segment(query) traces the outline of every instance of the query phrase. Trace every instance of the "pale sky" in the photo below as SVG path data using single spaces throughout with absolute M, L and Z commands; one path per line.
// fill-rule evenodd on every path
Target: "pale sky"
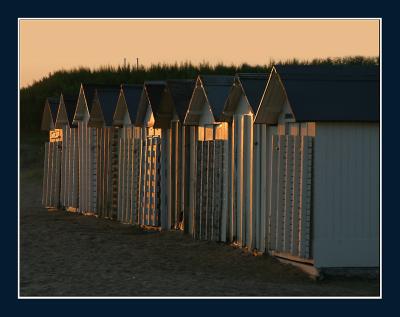
M 379 20 L 374 20 L 20 20 L 20 80 L 22 88 L 56 70 L 83 66 L 93 68 L 103 65 L 122 65 L 125 57 L 130 64 L 136 64 L 137 56 L 141 65 L 148 66 L 154 63 L 169 63 L 189 61 L 196 64 L 206 60 L 212 64 L 220 62 L 227 64 L 268 64 L 271 59 L 278 61 L 292 58 L 305 59 L 332 57 L 340 57 L 352 55 L 379 56 Z

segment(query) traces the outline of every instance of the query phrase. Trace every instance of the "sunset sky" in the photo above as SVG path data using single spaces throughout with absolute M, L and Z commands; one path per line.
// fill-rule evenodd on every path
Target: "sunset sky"
M 379 20 L 373 20 L 20 20 L 20 80 L 22 88 L 56 70 L 84 66 L 93 68 L 103 65 L 122 65 L 125 57 L 130 64 L 136 64 L 137 56 L 141 65 L 148 66 L 154 63 L 169 63 L 189 61 L 195 64 L 204 61 L 212 63 L 239 64 L 245 62 L 249 64 L 267 64 L 272 59 L 276 61 L 292 58 L 305 59 L 332 57 L 340 57 L 352 55 L 379 56 Z

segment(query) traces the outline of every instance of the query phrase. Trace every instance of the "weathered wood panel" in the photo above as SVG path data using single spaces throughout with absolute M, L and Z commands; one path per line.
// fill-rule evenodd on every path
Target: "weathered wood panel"
M 140 225 L 155 226 L 157 227 L 161 225 L 160 213 L 161 207 L 160 174 L 161 176 L 161 140 L 160 136 L 146 136 L 144 141 L 142 159 L 143 163 L 142 166 L 141 197 L 141 202 L 139 212 L 139 218 L 138 220 Z
M 267 231 L 268 235 L 268 249 L 283 255 L 288 255 L 296 257 L 300 259 L 311 259 L 310 251 L 311 215 L 312 147 L 312 137 L 304 136 L 282 135 L 272 135 L 272 145 L 270 163 L 271 169 L 270 173 L 271 177 L 269 210 L 268 219 L 269 226 Z M 277 184 L 276 189 L 272 184 Z
M 61 165 L 61 161 L 62 147 L 61 142 L 46 142 L 45 145 L 44 171 L 43 180 L 43 185 L 42 202 L 45 207 L 50 208 L 58 208 L 60 205 L 60 197 Z

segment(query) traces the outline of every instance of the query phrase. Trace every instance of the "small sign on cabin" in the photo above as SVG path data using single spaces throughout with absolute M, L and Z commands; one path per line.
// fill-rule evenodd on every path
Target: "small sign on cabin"
M 50 142 L 61 142 L 62 140 L 62 129 L 53 129 L 55 130 L 50 130 L 49 136 Z

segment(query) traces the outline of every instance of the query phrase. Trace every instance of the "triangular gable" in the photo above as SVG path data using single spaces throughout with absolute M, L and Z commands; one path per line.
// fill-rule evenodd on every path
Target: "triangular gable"
M 124 124 L 124 120 L 126 116 L 128 113 L 128 109 L 125 98 L 122 88 L 121 88 L 117 103 L 117 104 L 113 118 L 113 126 L 123 126 Z M 129 119 L 129 124 L 131 124 L 130 120 Z
M 146 115 L 148 112 L 148 106 L 150 106 L 153 115 L 155 119 L 155 121 L 160 120 L 159 111 L 161 101 L 165 92 L 166 87 L 166 83 L 162 81 L 153 81 L 151 82 L 145 82 L 141 96 L 135 122 L 135 126 L 144 127 L 147 123 Z
M 44 131 L 49 131 L 53 129 L 54 129 L 54 123 L 53 121 L 49 103 L 46 100 L 42 115 L 41 126 L 41 130 Z
M 73 121 L 74 124 L 77 124 L 78 121 L 88 120 L 89 116 L 89 109 L 85 95 L 84 85 L 82 83 L 81 85 L 76 108 Z
M 61 128 L 66 125 L 71 126 L 72 126 L 72 123 L 76 105 L 77 104 L 77 100 L 76 98 L 66 97 L 62 94 L 61 93 L 60 100 L 60 104 L 58 108 L 57 117 L 55 123 L 55 127 L 57 128 Z
M 208 101 L 206 97 L 205 92 L 202 86 L 202 83 L 199 76 L 198 76 L 196 80 L 196 82 L 194 90 L 191 99 L 189 103 L 188 109 L 185 116 L 184 123 L 186 125 L 199 125 L 203 109 L 203 106 L 206 102 L 208 105 Z
M 64 100 L 63 94 L 61 92 L 60 100 L 60 104 L 58 109 L 57 116 L 55 124 L 56 129 L 57 128 L 61 128 L 66 125 L 69 125 L 68 117 L 65 105 Z
M 100 88 L 95 90 L 95 94 L 90 111 L 90 118 L 88 124 L 93 127 L 111 126 L 112 124 L 113 118 L 118 100 L 120 89 L 116 88 Z
M 234 83 L 231 89 L 223 110 L 223 117 L 224 121 L 231 121 L 234 113 L 240 112 L 241 113 L 251 113 L 255 114 L 258 108 L 264 91 L 268 80 L 267 74 L 236 74 L 235 78 Z
M 97 92 L 96 92 L 91 106 L 90 115 L 88 123 L 88 126 L 93 127 L 100 128 L 104 126 L 105 124 L 104 116 L 102 111 L 100 101 Z
M 141 98 L 143 87 L 143 85 L 130 85 L 122 84 L 121 87 L 116 109 L 114 115 L 113 120 L 113 124 L 116 125 L 131 124 L 136 121 L 136 117 L 138 110 L 139 105 Z
M 283 109 L 284 105 L 287 100 L 287 96 L 283 85 L 275 68 L 273 67 L 270 74 L 262 99 L 255 118 L 255 123 L 265 123 L 273 125 L 278 123 L 278 119 Z
M 55 128 L 55 123 L 57 115 L 57 113 L 59 105 L 59 99 L 57 98 L 46 98 L 44 109 L 42 114 L 41 129 L 41 130 L 45 131 L 49 131 Z

